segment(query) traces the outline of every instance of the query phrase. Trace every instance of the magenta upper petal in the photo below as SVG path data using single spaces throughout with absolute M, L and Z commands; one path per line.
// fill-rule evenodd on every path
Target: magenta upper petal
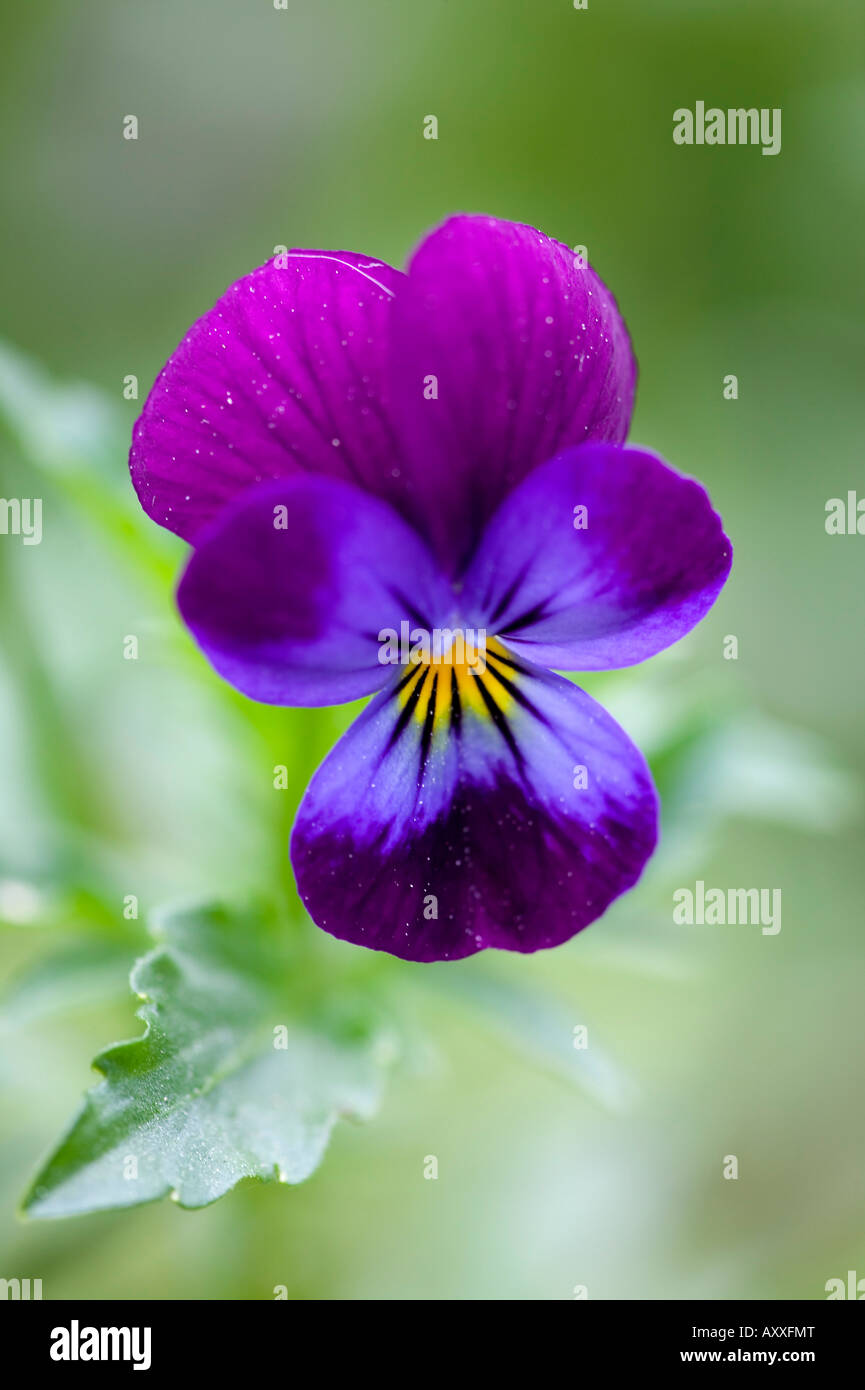
M 334 704 L 372 693 L 393 677 L 394 666 L 381 663 L 389 648 L 379 639 L 386 628 L 399 634 L 401 622 L 431 628 L 447 610 L 452 598 L 422 540 L 388 505 L 339 480 L 303 475 L 260 484 L 230 503 L 202 533 L 181 581 L 177 598 L 184 621 L 219 674 L 249 697 L 266 703 L 300 705 Z
M 703 487 L 644 449 L 595 444 L 570 450 L 536 470 L 507 498 L 489 525 L 462 587 L 462 601 L 473 622 L 503 635 L 511 646 L 533 661 L 559 670 L 588 670 L 625 667 L 650 657 L 682 637 L 705 616 L 728 578 L 733 549 Z
M 449 569 L 459 570 L 498 503 L 527 473 L 565 447 L 589 440 L 625 440 L 635 393 L 636 369 L 628 334 L 612 296 L 598 276 L 568 248 L 531 227 L 487 217 L 457 215 L 427 237 L 415 254 L 392 314 L 392 400 L 410 480 L 413 516 Z
M 392 302 L 403 274 L 382 263 L 353 253 L 294 250 L 276 258 L 234 283 L 208 312 L 192 326 L 158 376 L 134 430 L 129 468 L 142 505 L 152 518 L 191 542 L 217 510 L 242 490 L 261 481 L 307 471 L 352 481 L 382 496 L 402 486 L 395 475 L 396 449 L 390 422 L 385 367 Z
M 416 961 L 458 959 L 488 947 L 528 952 L 562 943 L 603 913 L 613 899 L 634 884 L 653 849 L 657 831 L 657 799 L 645 761 L 618 725 L 589 696 L 564 679 L 528 665 L 497 644 L 489 650 L 484 674 L 455 676 L 447 666 L 413 667 L 372 701 L 315 774 L 302 802 L 292 836 L 292 860 L 301 896 L 316 923 L 337 937 Z

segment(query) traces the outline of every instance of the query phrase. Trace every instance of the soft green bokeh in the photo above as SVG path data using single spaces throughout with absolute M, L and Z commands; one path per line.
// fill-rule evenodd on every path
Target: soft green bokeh
M 3 962 L 0 1277 L 42 1277 L 46 1297 L 267 1298 L 282 1284 L 292 1298 L 568 1298 L 583 1283 L 592 1298 L 821 1297 L 827 1279 L 865 1266 L 865 1157 L 861 821 L 864 537 L 827 537 L 825 500 L 865 486 L 862 452 L 865 31 L 862 9 L 843 0 L 590 2 L 580 13 L 566 0 L 318 0 L 275 11 L 269 0 L 92 0 L 85 4 L 5 5 L 0 28 L 3 349 L 0 353 L 0 496 L 43 496 L 46 534 L 40 547 L 0 535 L 0 943 Z M 138 374 L 143 392 L 189 323 L 277 244 L 347 247 L 400 263 L 428 226 L 460 208 L 528 221 L 588 253 L 619 299 L 641 362 L 633 435 L 706 483 L 735 543 L 734 576 L 706 623 L 675 651 L 640 669 L 587 682 L 651 756 L 664 796 L 665 844 L 639 888 L 574 942 L 554 953 L 405 968 L 330 941 L 294 912 L 316 975 L 394 1012 L 404 1051 L 377 1119 L 338 1129 L 321 1169 L 303 1186 L 245 1185 L 209 1209 L 185 1213 L 169 1203 L 55 1223 L 21 1223 L 14 1210 L 37 1164 L 74 1113 L 96 1052 L 140 1030 L 124 977 L 146 934 L 120 914 L 124 895 L 137 894 L 144 914 L 165 901 L 205 895 L 241 903 L 275 888 L 293 905 L 285 842 L 300 791 L 352 712 L 257 709 L 221 686 L 182 631 L 171 592 L 185 549 L 138 513 L 124 455 L 139 404 L 122 400 L 123 377 Z M 781 887 L 783 929 L 675 927 L 671 891 L 700 877 L 709 885 Z M 675 147 L 671 112 L 695 103 L 783 108 L 783 149 Z M 120 138 L 125 114 L 139 115 L 139 141 Z M 589 1053 L 573 1050 L 572 1029 L 589 1024 Z M 274 764 L 289 767 L 290 789 L 272 790 Z M 722 1180 L 726 1154 L 739 1156 L 739 1181 Z M 139 660 L 121 659 L 126 634 L 139 636 Z M 725 374 L 739 376 L 739 400 L 722 399 Z M 739 661 L 722 659 L 725 635 L 738 635 Z M 428 113 L 439 117 L 439 141 L 421 138 Z M 439 1180 L 423 1180 L 424 1156 L 438 1156 Z

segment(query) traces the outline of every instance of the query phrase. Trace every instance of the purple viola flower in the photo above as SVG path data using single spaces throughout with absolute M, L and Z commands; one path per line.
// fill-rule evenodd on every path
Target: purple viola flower
M 353 253 L 291 250 L 241 279 L 193 326 L 160 373 L 135 429 L 129 464 L 144 510 L 194 546 L 177 595 L 183 620 L 219 674 L 255 701 L 318 706 L 375 695 L 316 772 L 300 806 L 290 848 L 300 893 L 314 921 L 337 937 L 419 961 L 458 959 L 490 946 L 528 952 L 568 940 L 636 882 L 657 840 L 657 797 L 645 761 L 621 729 L 586 693 L 553 670 L 589 671 L 632 665 L 671 645 L 704 617 L 726 580 L 732 550 L 703 488 L 643 449 L 625 447 L 637 373 L 628 335 L 609 290 L 570 250 L 532 228 L 484 217 L 458 216 L 426 237 L 405 274 Z

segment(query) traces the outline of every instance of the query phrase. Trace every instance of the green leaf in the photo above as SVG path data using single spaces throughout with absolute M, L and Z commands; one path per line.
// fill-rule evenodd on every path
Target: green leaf
M 131 986 L 145 1002 L 137 1014 L 147 1025 L 143 1037 L 111 1046 L 93 1063 L 105 1078 L 88 1095 L 71 1128 L 37 1175 L 23 1203 L 27 1215 L 45 1218 L 137 1205 L 169 1194 L 184 1207 L 201 1207 L 221 1197 L 245 1177 L 296 1183 L 310 1176 L 321 1160 L 333 1125 L 340 1115 L 368 1119 L 377 1107 L 392 1046 L 365 1025 L 338 1013 L 324 1017 L 281 948 L 283 937 L 259 917 L 255 920 L 211 906 L 196 906 L 162 916 L 157 932 L 164 942 L 134 965 Z

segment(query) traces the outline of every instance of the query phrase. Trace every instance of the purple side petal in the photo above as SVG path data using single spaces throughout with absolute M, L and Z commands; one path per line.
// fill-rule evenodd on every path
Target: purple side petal
M 392 300 L 404 276 L 389 266 L 354 253 L 293 250 L 239 279 L 189 331 L 158 376 L 134 430 L 129 467 L 144 510 L 158 522 L 190 541 L 223 504 L 245 488 L 263 480 L 309 471 L 350 480 L 385 496 L 395 485 L 396 451 L 385 396 L 385 356 Z
M 637 373 L 627 331 L 610 292 L 591 268 L 579 265 L 573 251 L 533 228 L 488 217 L 457 216 L 432 233 L 418 248 L 393 310 L 392 401 L 417 502 L 414 517 L 450 569 L 459 569 L 498 503 L 529 471 L 565 447 L 589 440 L 621 441 L 627 436 Z
M 378 694 L 315 774 L 301 805 L 292 837 L 292 860 L 301 896 L 316 923 L 336 937 L 417 961 L 463 958 L 489 946 L 527 952 L 562 943 L 603 913 L 612 900 L 635 883 L 656 842 L 657 798 L 643 757 L 603 709 L 569 681 L 520 662 L 494 643 L 483 677 L 428 666 L 405 673 L 404 684 Z
M 629 666 L 659 652 L 683 636 L 704 617 L 723 587 L 731 566 L 732 547 L 702 485 L 677 473 L 652 453 L 639 449 L 595 444 L 572 450 L 535 471 L 502 505 L 488 527 L 463 586 L 462 601 L 475 622 L 503 635 L 525 658 L 556 669 L 591 670 Z
M 179 585 L 178 602 L 183 619 L 218 673 L 250 698 L 272 704 L 323 705 L 354 699 L 379 689 L 393 676 L 394 666 L 382 663 L 381 629 L 399 630 L 402 621 L 430 628 L 446 613 L 452 596 L 421 539 L 388 505 L 347 484 L 335 480 L 304 476 L 261 484 L 229 504 L 202 535 Z

